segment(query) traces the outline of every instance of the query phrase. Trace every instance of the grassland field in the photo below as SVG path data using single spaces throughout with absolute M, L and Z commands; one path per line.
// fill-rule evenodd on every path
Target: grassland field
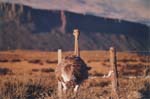
M 55 68 L 57 64 L 57 52 L 36 51 L 20 50 L 12 50 L 10 51 L 1 51 L 0 54 L 0 99 L 58 99 L 57 94 L 57 82 L 54 74 Z M 119 89 L 119 95 L 120 99 L 150 99 L 150 72 L 149 68 L 150 68 L 149 55 L 142 55 L 134 53 L 122 52 L 117 52 L 117 65 L 119 76 L 119 86 L 118 91 Z M 104 75 L 108 74 L 110 69 L 109 56 L 109 51 L 95 51 L 81 51 L 81 57 L 90 68 L 89 73 L 90 78 L 84 81 L 81 85 L 77 96 L 73 95 L 72 93 L 68 93 L 64 98 L 69 99 L 110 99 L 111 95 L 111 82 L 109 78 L 103 78 Z M 63 57 L 71 54 L 74 52 L 69 51 L 67 52 L 63 52 Z

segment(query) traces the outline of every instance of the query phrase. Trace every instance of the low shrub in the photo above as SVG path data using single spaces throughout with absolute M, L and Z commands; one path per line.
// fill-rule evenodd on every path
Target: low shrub
M 6 59 L 0 59 L 0 62 L 10 62 Z
M 35 64 L 40 64 L 41 62 L 41 60 L 39 59 L 33 59 L 35 60 L 30 60 L 27 62 Z
M 38 69 L 32 69 L 33 72 L 37 72 L 41 70 Z
M 12 59 L 11 62 L 21 62 L 21 59 Z
M 50 68 L 43 68 L 42 67 L 41 72 L 49 73 L 50 72 L 54 72 L 54 69 Z
M 7 68 L 0 68 L 0 75 L 12 74 L 12 70 L 11 70 Z
M 56 64 L 54 63 L 57 63 L 57 60 L 52 60 L 54 61 L 50 60 L 46 60 L 46 63 L 50 64 L 52 63 Z

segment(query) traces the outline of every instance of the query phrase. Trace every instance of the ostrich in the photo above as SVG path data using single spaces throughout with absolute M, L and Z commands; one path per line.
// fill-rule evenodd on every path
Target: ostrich
M 75 29 L 73 32 L 74 37 L 75 37 L 74 54 L 72 55 L 67 56 L 63 58 L 60 62 L 59 61 L 55 71 L 55 74 L 58 81 L 58 95 L 61 96 L 62 96 L 62 91 L 65 95 L 67 89 L 71 88 L 72 86 L 75 93 L 77 93 L 77 91 L 79 87 L 79 86 L 84 80 L 88 78 L 88 70 L 87 66 L 80 56 L 79 47 L 78 43 L 80 33 L 78 29 Z

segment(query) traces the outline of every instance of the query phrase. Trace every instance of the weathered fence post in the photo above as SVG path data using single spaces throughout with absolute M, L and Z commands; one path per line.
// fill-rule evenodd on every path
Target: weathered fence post
M 60 49 L 58 49 L 58 65 L 62 60 L 62 50 Z
M 115 48 L 111 47 L 110 50 L 110 62 L 112 74 L 111 76 L 112 88 L 112 92 L 111 94 L 112 96 L 111 95 L 112 99 L 119 99 L 118 92 L 117 94 L 118 90 L 118 79 L 117 66 L 116 52 Z
M 58 82 L 58 95 L 59 99 L 63 98 L 62 97 L 62 87 L 61 82 Z M 62 60 L 62 50 L 60 49 L 58 49 L 58 64 L 60 64 Z
M 76 56 L 80 56 L 79 49 L 79 37 L 80 33 L 78 29 L 74 29 L 73 34 L 75 38 L 75 40 L 74 45 L 75 43 L 74 48 L 74 55 Z

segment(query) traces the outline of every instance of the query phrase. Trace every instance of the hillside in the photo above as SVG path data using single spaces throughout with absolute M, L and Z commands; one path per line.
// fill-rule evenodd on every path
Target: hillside
M 0 13 L 1 11 L 0 18 L 0 50 L 17 49 L 25 49 L 48 50 L 58 50 L 56 49 L 61 48 L 64 50 L 72 50 L 73 46 L 73 41 L 72 30 L 75 28 L 79 28 L 81 32 L 80 41 L 80 45 L 81 49 L 88 50 L 93 50 L 98 49 L 105 50 L 109 48 L 111 46 L 115 46 L 118 50 L 127 51 L 125 50 L 130 50 L 143 51 L 148 50 L 149 46 L 148 43 L 149 33 L 149 29 L 150 28 L 145 25 L 139 23 L 135 23 L 123 20 L 105 18 L 103 17 L 97 17 L 90 14 L 86 14 L 86 15 L 74 13 L 66 11 L 54 10 L 45 10 L 35 9 L 25 6 L 22 5 L 1 3 L 0 6 Z

